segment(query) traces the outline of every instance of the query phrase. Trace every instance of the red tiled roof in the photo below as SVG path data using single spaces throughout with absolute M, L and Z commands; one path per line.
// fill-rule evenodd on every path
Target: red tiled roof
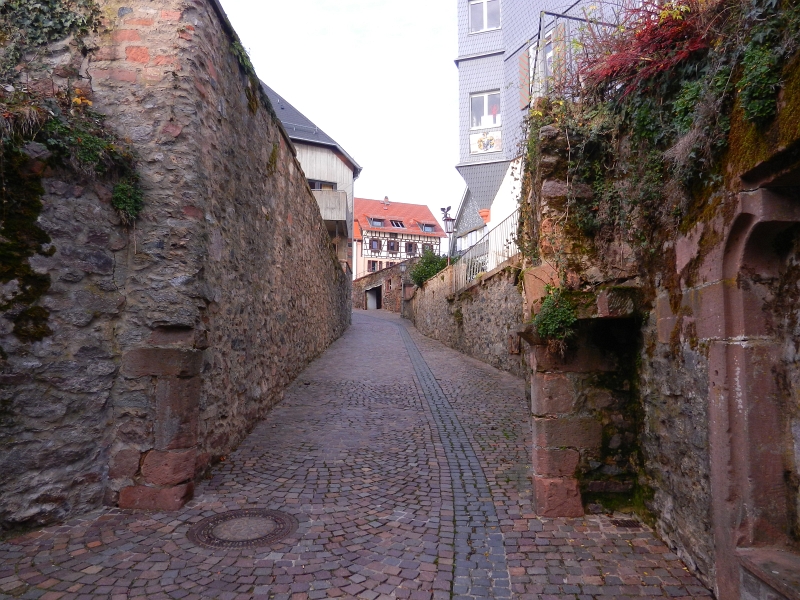
M 359 240 L 363 239 L 362 232 L 368 230 L 393 232 L 444 238 L 446 234 L 427 206 L 423 205 L 393 202 L 389 201 L 388 208 L 383 201 L 370 199 L 354 198 L 354 239 Z M 384 220 L 384 228 L 370 226 L 368 218 L 379 218 Z M 424 232 L 421 228 L 421 224 L 434 225 L 434 232 Z M 403 222 L 405 228 L 395 228 L 391 224 L 392 219 Z

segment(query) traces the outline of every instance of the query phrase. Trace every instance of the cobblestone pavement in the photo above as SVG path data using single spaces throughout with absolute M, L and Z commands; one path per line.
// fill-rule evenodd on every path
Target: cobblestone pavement
M 531 510 L 528 472 L 529 419 L 523 382 L 423 337 L 393 314 L 356 311 L 353 327 L 293 383 L 285 398 L 199 489 L 195 500 L 180 512 L 155 514 L 107 509 L 0 544 L 0 598 L 82 599 L 86 598 L 141 599 L 198 598 L 297 600 L 335 598 L 438 600 L 473 597 L 543 600 L 599 600 L 649 597 L 704 598 L 711 596 L 648 528 L 616 528 L 609 518 L 539 519 Z M 198 547 L 186 538 L 189 527 L 208 516 L 243 507 L 287 511 L 301 523 L 294 534 L 265 548 L 225 550 Z

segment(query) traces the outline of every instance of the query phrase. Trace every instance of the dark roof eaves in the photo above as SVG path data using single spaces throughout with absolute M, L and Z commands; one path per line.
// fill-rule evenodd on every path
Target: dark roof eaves
M 362 170 L 362 168 L 343 147 L 330 136 L 318 127 L 305 115 L 266 84 L 265 82 L 261 81 L 261 85 L 267 95 L 273 94 L 279 98 L 295 112 L 317 130 L 323 136 L 328 139 L 309 139 L 296 134 L 289 134 L 286 128 L 283 130 L 294 140 L 326 147 L 332 147 L 339 151 L 351 165 L 351 169 L 354 173 L 354 179 L 358 178 Z M 304 124 L 298 123 L 299 126 L 305 126 Z M 280 116 L 277 121 L 281 121 Z
M 233 41 L 239 41 L 239 38 L 219 0 L 211 0 L 212 5 L 219 19 L 224 30 Z M 280 133 L 281 133 L 294 157 L 298 156 L 295 146 L 277 115 L 273 120 L 278 125 Z

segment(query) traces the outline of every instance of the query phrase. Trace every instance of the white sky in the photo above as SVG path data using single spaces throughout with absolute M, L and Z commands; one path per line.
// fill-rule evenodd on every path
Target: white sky
M 441 218 L 440 207 L 452 206 L 454 215 L 465 185 L 454 167 L 458 160 L 458 96 L 456 59 L 457 47 L 456 1 L 452 0 L 282 0 L 220 0 L 248 52 L 260 78 L 340 144 L 364 169 L 355 184 L 355 196 L 429 205 L 435 217 Z

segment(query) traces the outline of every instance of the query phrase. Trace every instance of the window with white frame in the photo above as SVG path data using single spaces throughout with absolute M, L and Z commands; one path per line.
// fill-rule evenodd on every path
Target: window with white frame
M 423 232 L 435 232 L 435 225 L 429 224 L 421 224 L 420 226 Z
M 404 224 L 402 221 L 398 220 L 390 220 L 392 227 L 399 228 L 404 228 Z
M 469 11 L 470 33 L 475 33 L 500 28 L 500 0 L 469 0 Z
M 477 94 L 471 94 L 470 99 L 471 129 L 476 129 L 500 126 L 502 124 L 501 117 L 501 100 L 499 91 L 493 91 Z

